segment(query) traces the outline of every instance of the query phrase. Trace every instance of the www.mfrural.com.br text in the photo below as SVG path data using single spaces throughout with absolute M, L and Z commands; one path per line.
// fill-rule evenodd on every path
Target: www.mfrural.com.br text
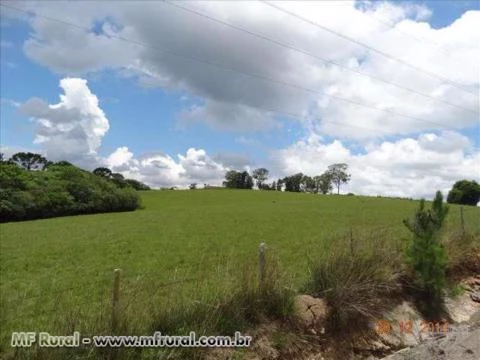
M 78 332 L 66 336 L 52 335 L 47 332 L 13 332 L 11 339 L 11 347 L 30 347 L 36 345 L 42 347 L 77 347 L 90 345 L 96 347 L 246 347 L 250 346 L 252 338 L 239 332 L 235 332 L 234 336 L 199 336 L 193 331 L 188 335 L 164 335 L 160 332 L 156 332 L 152 335 L 144 336 L 115 336 L 111 335 L 83 336 Z

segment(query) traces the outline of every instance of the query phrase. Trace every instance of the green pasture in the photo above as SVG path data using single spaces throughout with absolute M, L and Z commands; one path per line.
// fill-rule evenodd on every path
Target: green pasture
M 0 225 L 1 306 L 0 319 L 1 343 L 0 352 L 10 352 L 10 335 L 12 331 L 47 331 L 53 334 L 65 334 L 75 330 L 93 335 L 109 332 L 111 293 L 114 268 L 122 269 L 120 300 L 122 323 L 131 332 L 146 333 L 150 328 L 155 309 L 183 296 L 193 300 L 207 296 L 212 289 L 227 288 L 244 264 L 256 262 L 258 243 L 266 241 L 268 253 L 278 259 L 283 269 L 292 279 L 292 286 L 300 286 L 306 278 L 309 260 L 328 249 L 329 243 L 340 237 L 352 237 L 354 243 L 368 233 L 382 232 L 386 242 L 393 241 L 399 243 L 410 235 L 401 221 L 413 214 L 418 202 L 410 200 L 354 196 L 316 195 L 309 194 L 234 190 L 196 190 L 192 191 L 142 191 L 144 209 L 132 212 L 76 216 L 4 224 Z M 464 207 L 464 217 L 467 230 L 476 234 L 480 231 L 480 208 Z M 456 231 L 460 228 L 460 206 L 451 206 L 447 224 L 447 230 Z

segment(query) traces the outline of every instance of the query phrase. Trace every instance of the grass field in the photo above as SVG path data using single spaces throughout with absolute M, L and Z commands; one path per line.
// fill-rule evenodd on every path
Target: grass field
M 1 352 L 10 351 L 9 342 L 12 331 L 48 331 L 55 334 L 71 333 L 74 329 L 84 333 L 108 333 L 113 268 L 122 268 L 121 297 L 122 316 L 130 331 L 145 334 L 150 328 L 154 309 L 182 297 L 192 299 L 203 297 L 213 288 L 229 287 L 232 278 L 239 275 L 242 264 L 256 261 L 259 242 L 266 241 L 269 253 L 279 259 L 283 269 L 290 275 L 294 286 L 299 286 L 305 281 L 309 259 L 327 250 L 330 242 L 339 237 L 346 236 L 352 231 L 354 241 L 366 233 L 382 231 L 388 242 L 410 237 L 401 220 L 411 216 L 418 203 L 410 200 L 353 196 L 325 196 L 293 193 L 216 190 L 198 190 L 194 191 L 150 191 L 142 193 L 144 209 L 133 212 L 68 217 L 4 224 L 0 225 L 1 237 L 0 261 L 1 267 Z M 465 207 L 465 221 L 469 232 L 480 233 L 480 208 Z M 459 229 L 459 207 L 452 205 L 446 228 Z

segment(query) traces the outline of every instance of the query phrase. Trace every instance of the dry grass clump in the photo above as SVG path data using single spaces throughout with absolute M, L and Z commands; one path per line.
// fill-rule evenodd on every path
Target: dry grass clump
M 331 332 L 342 331 L 342 333 L 368 328 L 368 322 L 381 317 L 383 313 L 392 306 L 392 299 L 400 290 L 399 279 L 402 272 L 401 252 L 398 247 L 384 245 L 392 242 L 385 241 L 384 234 L 372 234 L 354 242 L 355 246 L 350 246 L 350 240 L 338 240 L 330 251 L 324 256 L 312 262 L 310 269 L 310 277 L 305 288 L 306 292 L 317 297 L 325 298 L 330 308 L 328 319 L 328 325 Z

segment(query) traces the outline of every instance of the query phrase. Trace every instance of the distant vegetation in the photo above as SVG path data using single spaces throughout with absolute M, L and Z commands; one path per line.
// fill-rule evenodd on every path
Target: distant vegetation
M 469 205 L 476 206 L 480 199 L 480 185 L 475 181 L 462 180 L 456 182 L 453 187 L 448 194 L 447 199 L 448 203 L 456 204 Z
M 140 198 L 135 190 L 146 190 L 147 186 L 135 180 L 126 179 L 120 174 L 112 174 L 110 170 L 103 168 L 104 172 L 100 174 L 97 168 L 93 173 L 78 168 L 66 161 L 54 163 L 38 154 L 28 153 L 17 153 L 8 160 L 4 160 L 2 155 L 0 163 L 0 222 L 44 218 L 67 215 L 107 212 L 130 211 L 137 209 L 140 205 Z
M 253 189 L 255 179 L 257 188 L 261 190 L 274 190 L 279 191 L 283 190 L 287 192 L 298 192 L 319 193 L 326 194 L 332 191 L 335 186 L 338 195 L 341 185 L 349 182 L 351 175 L 347 173 L 348 169 L 348 165 L 344 163 L 331 164 L 324 173 L 313 177 L 300 173 L 285 177 L 274 181 L 270 184 L 267 183 L 269 170 L 264 168 L 254 169 L 251 176 L 247 171 L 240 172 L 232 170 L 227 172 L 223 184 L 226 188 L 247 189 Z M 197 184 L 192 184 L 189 189 L 195 189 L 191 186 Z

